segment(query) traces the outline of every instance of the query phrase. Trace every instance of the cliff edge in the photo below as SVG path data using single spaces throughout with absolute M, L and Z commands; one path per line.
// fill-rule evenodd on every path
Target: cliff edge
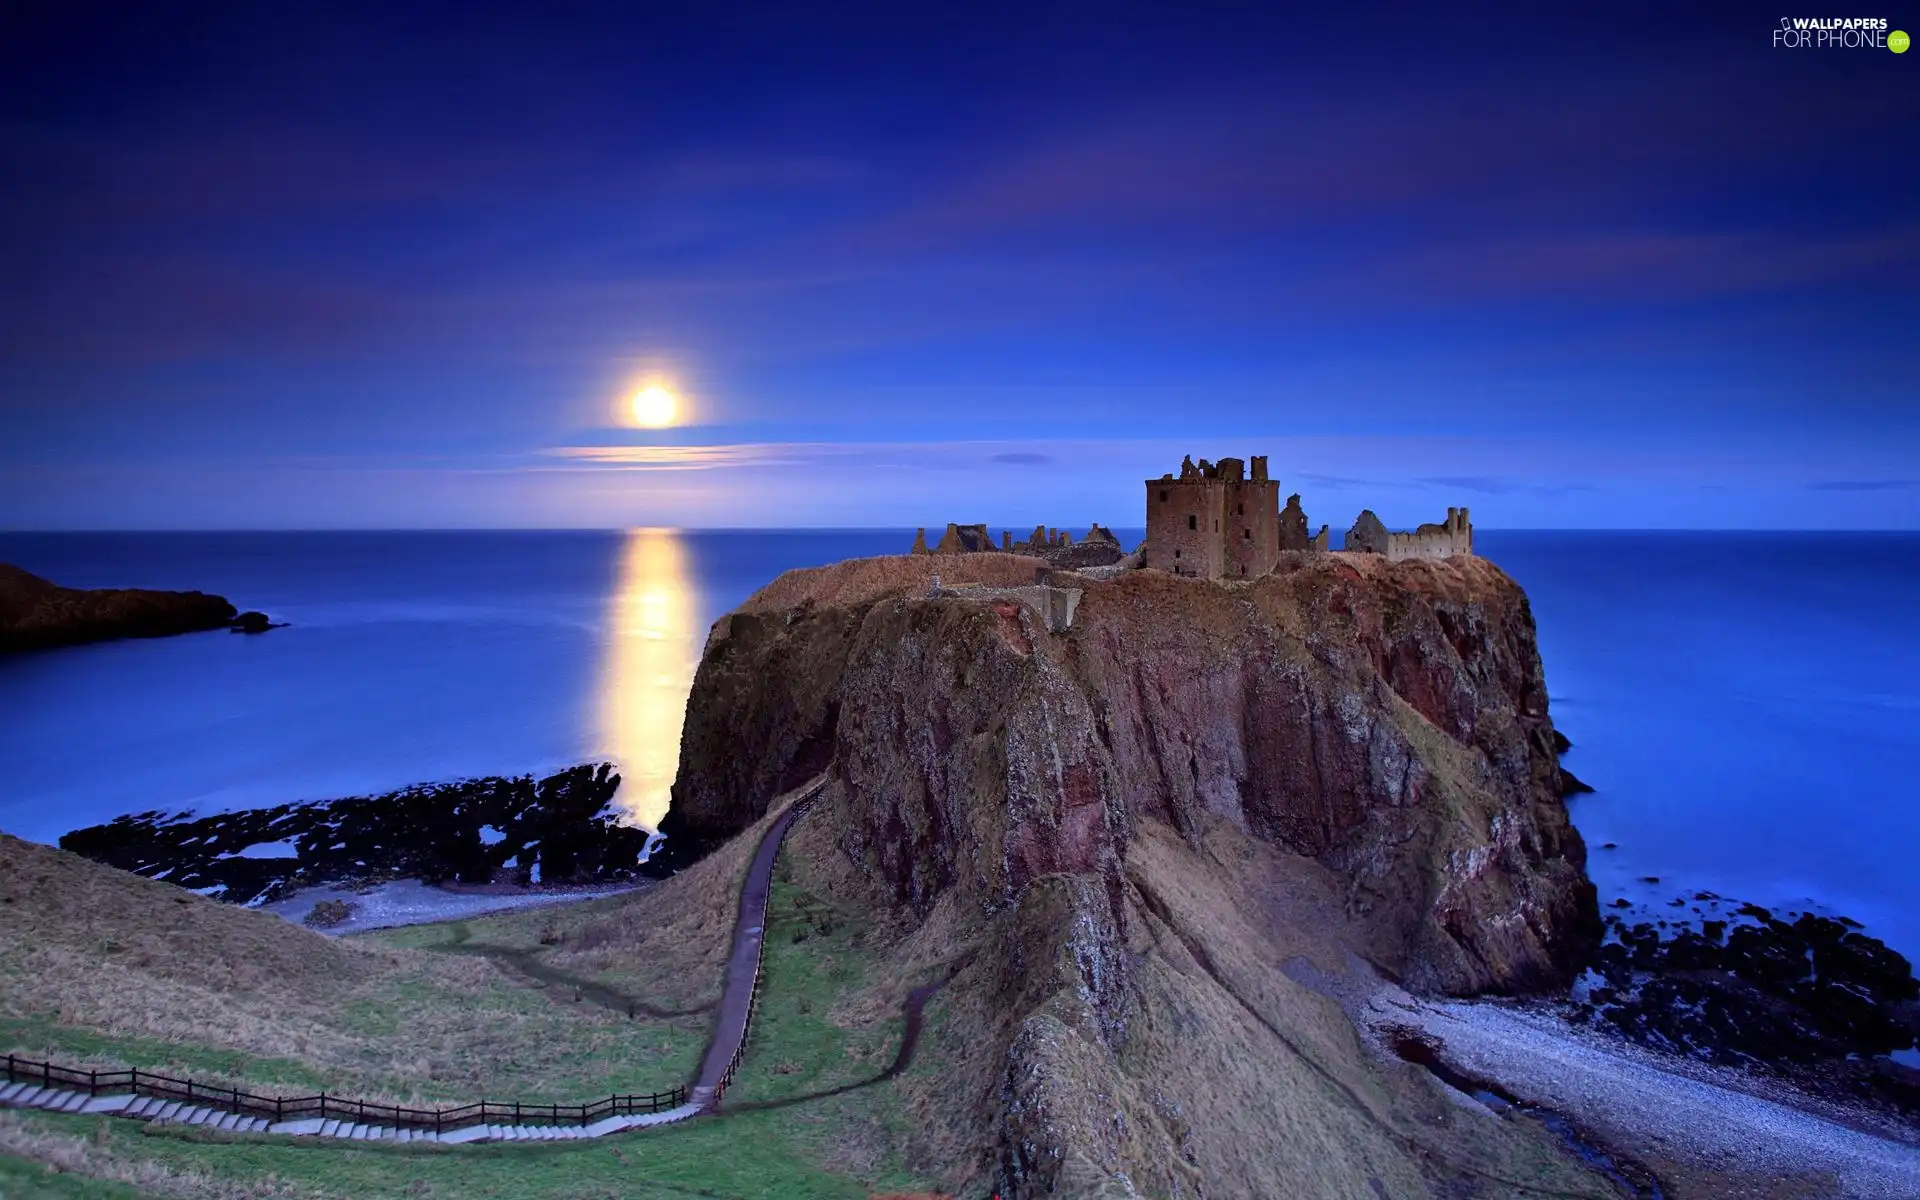
M 236 619 L 236 609 L 223 597 L 201 593 L 130 589 L 75 589 L 62 587 L 19 568 L 0 563 L 0 654 L 128 637 L 152 637 L 227 627 Z
M 963 1160 L 971 1149 L 1002 1194 L 1022 1196 L 1125 1177 L 1148 1194 L 1340 1194 L 1370 1178 L 1405 1196 L 1450 1179 L 1503 1177 L 1460 1156 L 1520 1153 L 1490 1145 L 1434 1149 L 1427 1092 L 1363 1050 L 1333 1002 L 1286 971 L 1340 975 L 1355 955 L 1416 991 L 1464 994 L 1562 987 L 1598 939 L 1600 924 L 1580 838 L 1567 819 L 1532 617 L 1523 591 L 1493 564 L 1473 558 L 1391 563 L 1373 556 L 1287 555 L 1274 575 L 1229 586 L 1142 570 L 1085 581 L 1072 625 L 1058 634 L 1014 593 L 935 591 L 969 583 L 965 558 L 870 560 L 787 574 L 714 625 L 693 686 L 667 835 L 711 845 L 755 823 L 767 798 L 831 764 L 834 780 L 792 849 L 841 903 L 881 914 L 907 963 L 952 970 L 944 1002 L 954 1054 L 928 1101 L 971 1091 L 972 1133 L 925 1151 L 931 1161 Z
M 1484 558 L 1390 563 L 1374 556 L 1294 556 L 1255 582 L 1225 586 L 1143 571 L 1088 581 L 1071 629 L 1055 636 L 1014 599 L 925 598 L 934 570 L 911 558 L 890 559 L 884 582 L 871 561 L 789 573 L 715 624 L 693 686 L 668 831 L 696 838 L 726 838 L 761 817 L 760 802 L 832 761 L 851 796 L 850 852 L 890 884 L 899 903 L 924 911 L 944 890 L 958 887 L 989 908 L 1007 904 L 1038 876 L 1066 872 L 1116 880 L 1138 818 L 1154 817 L 1195 843 L 1213 822 L 1317 861 L 1347 880 L 1347 904 L 1373 933 L 1380 964 L 1418 988 L 1459 994 L 1559 987 L 1597 936 L 1598 920 L 1582 842 L 1566 816 L 1532 614 L 1520 587 Z

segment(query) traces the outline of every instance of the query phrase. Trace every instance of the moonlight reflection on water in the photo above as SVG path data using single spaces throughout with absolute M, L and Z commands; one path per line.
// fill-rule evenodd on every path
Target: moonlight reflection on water
M 623 776 L 616 803 L 631 822 L 653 830 L 668 810 L 677 764 L 685 707 L 702 647 L 699 594 L 689 569 L 686 549 L 680 532 L 663 529 L 630 529 L 621 548 L 616 590 L 613 597 L 600 706 L 602 736 Z

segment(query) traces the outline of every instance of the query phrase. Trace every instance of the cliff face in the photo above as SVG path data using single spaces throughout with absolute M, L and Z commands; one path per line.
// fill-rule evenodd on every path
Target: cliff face
M 1322 966 L 1355 952 L 1417 989 L 1462 994 L 1564 985 L 1600 927 L 1582 845 L 1565 812 L 1531 614 L 1521 589 L 1484 559 L 1393 563 L 1371 556 L 1286 555 L 1274 576 L 1232 586 L 1140 571 L 1086 584 L 1072 628 L 1058 635 L 1012 599 L 929 597 L 925 577 L 965 560 L 906 559 L 791 573 L 715 626 L 693 685 L 668 835 L 696 841 L 726 837 L 759 817 L 767 797 L 832 762 L 836 781 L 808 824 L 874 904 L 970 961 L 949 1002 L 976 1042 L 1005 1048 L 993 1072 L 973 1080 L 996 1186 L 1012 1196 L 1052 1189 L 1078 1170 L 1125 1174 L 1154 1194 L 1194 1194 L 1178 1168 L 1207 1140 L 1272 1100 L 1257 1081 L 1240 1097 L 1221 1081 L 1238 1057 L 1276 1080 L 1301 1072 L 1339 1083 L 1345 1113 L 1374 1087 L 1345 1027 L 1278 974 L 1288 947 L 1318 946 Z M 1352 1142 L 1354 1180 L 1392 1178 L 1396 1196 L 1432 1173 L 1402 1140 L 1333 1123 L 1327 1136 Z M 1297 1175 L 1275 1166 L 1296 1151 L 1240 1142 L 1216 1152 L 1279 1174 L 1236 1176 L 1246 1187 L 1331 1195 L 1303 1158 Z M 1211 1045 L 1225 1064 L 1201 1083 L 1181 1074 Z M 1213 1006 L 1238 1013 L 1236 1031 L 1201 1016 Z
M 149 637 L 225 627 L 236 617 L 236 609 L 222 597 L 195 592 L 175 592 L 132 589 L 72 589 L 59 586 L 15 567 L 0 563 L 0 653 L 131 637 Z
M 1071 631 L 1053 636 L 1014 602 L 929 598 L 909 583 L 763 611 L 752 603 L 716 624 L 693 688 L 669 832 L 724 837 L 758 818 L 764 799 L 833 760 L 855 803 L 848 850 L 887 882 L 899 902 L 923 913 L 944 890 L 957 887 L 989 909 L 1008 903 L 1037 877 L 1062 871 L 1115 881 L 1136 819 L 1151 815 L 1194 842 L 1213 821 L 1315 859 L 1340 873 L 1386 967 L 1417 987 L 1463 993 L 1557 986 L 1598 926 L 1581 840 L 1566 818 L 1531 614 L 1523 591 L 1483 559 L 1390 564 L 1360 556 L 1290 556 L 1278 574 L 1233 588 L 1142 571 L 1087 585 Z

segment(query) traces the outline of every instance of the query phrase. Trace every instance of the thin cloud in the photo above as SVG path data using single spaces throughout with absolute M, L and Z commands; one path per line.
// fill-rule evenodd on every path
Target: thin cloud
M 1487 494 L 1505 494 L 1516 490 L 1518 486 L 1513 481 L 1495 476 L 1467 475 L 1461 476 L 1423 477 L 1418 482 L 1431 486 L 1470 491 Z
M 1051 457 L 1044 454 L 1029 452 L 1010 452 L 991 455 L 990 461 L 1007 464 L 1018 465 L 1042 465 L 1052 462 Z
M 1808 485 L 1811 490 L 1839 492 L 1864 492 L 1906 490 L 1920 487 L 1920 480 L 1908 479 L 1892 479 L 1890 480 L 1836 480 L 1815 482 Z
M 1323 490 L 1341 490 L 1353 488 L 1374 488 L 1382 485 L 1375 481 L 1345 476 L 1305 472 L 1299 472 L 1296 478 Z

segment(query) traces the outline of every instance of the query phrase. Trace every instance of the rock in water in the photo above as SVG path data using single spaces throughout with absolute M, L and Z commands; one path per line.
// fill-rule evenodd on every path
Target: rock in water
M 230 629 L 234 632 L 249 634 L 257 634 L 276 628 L 283 628 L 286 622 L 272 622 L 266 614 L 256 611 L 248 611 L 239 615 L 231 621 Z
M 0 563 L 0 654 L 121 638 L 152 637 L 225 627 L 235 617 L 235 607 L 222 597 L 198 592 L 177 592 L 131 589 L 74 589 L 62 587 L 13 566 Z
M 536 866 L 543 884 L 619 882 L 638 878 L 649 865 L 640 861 L 649 837 L 645 830 L 624 824 L 610 807 L 621 779 L 610 763 L 580 765 L 537 781 L 530 776 L 481 778 L 422 785 L 383 795 L 208 814 L 144 812 L 71 832 L 60 838 L 61 848 L 121 869 L 165 879 L 182 887 L 208 890 L 233 903 L 276 898 L 299 887 L 408 877 L 431 883 L 531 883 Z M 287 852 L 255 857 L 246 852 L 261 845 L 281 845 Z

